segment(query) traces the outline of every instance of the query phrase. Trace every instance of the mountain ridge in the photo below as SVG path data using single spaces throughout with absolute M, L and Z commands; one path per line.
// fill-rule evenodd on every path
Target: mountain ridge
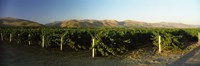
M 165 22 L 155 23 L 150 23 L 142 21 L 130 20 L 119 21 L 115 20 L 107 20 L 109 19 L 103 20 L 86 19 L 81 20 L 73 19 L 69 20 L 57 21 L 50 23 L 45 24 L 41 24 L 37 22 L 32 21 L 24 19 L 20 19 L 9 17 L 5 17 L 7 18 L 0 18 L 0 26 L 6 26 L 23 27 L 50 27 L 67 28 L 72 28 L 89 27 L 123 27 L 140 28 L 200 28 L 200 25 L 191 25 L 180 23 Z
M 180 23 L 165 22 L 155 23 L 149 23 L 141 21 L 129 20 L 120 21 L 114 20 L 78 20 L 72 19 L 74 20 L 68 20 L 60 21 L 59 24 L 53 25 L 51 26 L 63 27 L 61 28 L 69 27 L 67 28 L 72 27 L 126 27 L 141 28 L 199 28 L 200 26 L 200 25 L 191 25 Z
M 3 27 L 44 27 L 44 25 L 36 22 L 24 19 L 19 19 L 11 17 L 7 17 L 3 18 L 0 18 L 0 26 Z

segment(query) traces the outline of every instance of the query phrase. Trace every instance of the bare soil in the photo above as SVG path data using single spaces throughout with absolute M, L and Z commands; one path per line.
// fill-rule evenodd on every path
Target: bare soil
M 137 56 L 137 52 L 139 51 L 133 51 L 133 52 L 126 55 L 127 56 L 119 57 L 99 57 L 91 58 L 91 51 L 75 51 L 71 50 L 59 51 L 59 49 L 55 50 L 56 49 L 44 49 L 40 47 L 35 46 L 23 45 L 17 45 L 16 43 L 12 43 L 4 42 L 0 41 L 0 66 L 177 66 L 178 63 L 178 66 L 182 63 L 182 66 L 199 65 L 198 63 L 200 63 L 200 56 L 199 51 L 200 53 L 200 47 L 198 47 L 192 50 L 187 52 L 184 54 L 175 54 L 169 53 L 171 54 L 167 54 L 161 55 L 163 54 L 155 54 L 151 52 L 140 50 Z M 143 52 L 143 54 L 140 54 L 140 52 Z

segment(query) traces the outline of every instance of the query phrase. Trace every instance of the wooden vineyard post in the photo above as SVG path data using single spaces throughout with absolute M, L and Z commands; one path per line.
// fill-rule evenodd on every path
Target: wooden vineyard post
M 42 37 L 42 48 L 44 48 L 44 46 L 45 40 L 44 42 L 45 38 L 44 40 L 44 34 Z
M 162 52 L 161 43 L 161 37 L 160 34 L 158 38 L 159 40 L 158 39 L 159 48 L 158 52 L 161 53 Z
M 12 40 L 12 34 L 10 32 L 10 43 Z
M 198 32 L 198 44 L 200 41 L 200 32 Z
M 28 35 L 28 39 L 29 39 L 28 43 L 30 46 L 31 42 L 30 44 L 30 39 L 31 35 L 29 33 Z
M 31 45 L 31 43 L 32 42 L 28 41 L 29 45 Z
M 18 34 L 18 38 L 17 36 L 18 40 L 17 42 L 18 44 L 20 40 L 19 35 L 21 34 Z
M 1 40 L 3 40 L 3 34 L 1 32 Z
M 95 43 L 95 39 L 93 37 L 92 42 L 92 58 L 94 58 L 95 54 L 95 48 L 94 47 Z
M 60 47 L 60 51 L 62 51 L 63 39 L 63 37 L 61 37 L 61 42 Z

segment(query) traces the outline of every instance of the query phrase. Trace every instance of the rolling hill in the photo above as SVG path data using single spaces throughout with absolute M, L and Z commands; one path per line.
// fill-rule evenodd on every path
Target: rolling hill
M 74 27 L 72 28 L 77 27 L 117 27 L 118 26 L 118 22 L 115 20 L 86 20 L 88 19 L 82 20 L 76 20 L 75 19 L 71 20 L 59 21 L 47 24 L 45 25 L 52 27 L 64 27 L 62 28 L 67 27 Z
M 7 18 L 0 18 L 0 26 L 3 27 L 43 27 L 45 26 L 39 23 L 28 20 L 23 19 L 19 19 L 10 17 L 5 17 Z
M 44 25 L 33 21 L 23 19 L 19 19 L 10 17 L 5 17 L 7 18 L 0 18 L 0 27 L 55 27 L 68 28 L 85 27 L 124 27 L 141 28 L 200 28 L 200 26 L 198 25 L 189 25 L 181 23 L 167 22 L 153 23 L 149 23 L 141 21 L 129 20 L 120 21 L 114 20 L 88 20 L 90 19 L 79 20 L 73 19 L 71 20 L 57 21 L 50 23 Z
M 117 21 L 113 20 L 65 20 L 67 21 L 63 21 L 60 26 L 61 27 L 117 27 L 118 26 Z
M 85 20 L 87 19 L 83 20 L 76 20 L 74 19 L 72 20 L 59 21 L 52 23 L 46 24 L 47 26 L 54 27 L 60 27 L 65 28 L 65 27 L 69 28 L 80 27 L 126 27 L 141 28 L 199 28 L 200 26 L 196 25 L 189 25 L 181 23 L 164 22 L 156 23 L 149 23 L 140 21 L 128 20 L 123 21 L 111 20 Z

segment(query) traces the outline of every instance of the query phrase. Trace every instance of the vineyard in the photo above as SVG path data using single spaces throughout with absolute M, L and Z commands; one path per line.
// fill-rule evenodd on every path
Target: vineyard
M 112 55 L 116 56 L 135 49 L 138 49 L 142 47 L 159 47 L 159 36 L 161 36 L 160 42 L 163 51 L 164 50 L 183 50 L 188 45 L 184 43 L 187 42 L 198 42 L 198 32 L 200 32 L 200 29 L 192 28 L 183 29 L 169 28 L 64 28 L 15 28 L 1 28 L 0 30 L 1 36 L 1 40 L 4 41 L 10 42 L 14 42 L 17 44 L 22 45 L 39 46 L 42 48 L 57 48 L 61 51 L 64 51 L 65 48 L 69 48 L 75 50 L 75 51 L 84 50 L 90 50 L 95 51 L 95 55 L 102 56 L 107 56 Z

